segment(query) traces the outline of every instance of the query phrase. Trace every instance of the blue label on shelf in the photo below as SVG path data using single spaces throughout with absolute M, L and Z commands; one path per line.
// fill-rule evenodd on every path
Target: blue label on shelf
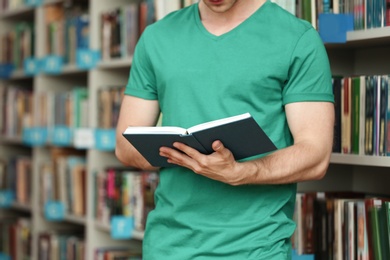
M 11 260 L 10 256 L 6 254 L 2 253 L 0 253 L 0 260 Z
M 49 201 L 45 203 L 44 208 L 44 215 L 47 220 L 52 221 L 60 221 L 64 219 L 65 215 L 65 207 L 63 203 L 59 201 Z
M 100 61 L 101 57 L 100 51 L 93 50 L 89 49 L 78 49 L 76 53 L 76 63 L 77 67 L 84 69 L 88 69 L 95 68 L 98 62 Z
M 298 255 L 296 251 L 297 250 L 292 250 L 292 260 L 314 260 L 315 258 L 314 254 L 306 254 Z
M 10 207 L 15 199 L 15 192 L 11 190 L 0 190 L 0 208 L 6 208 Z
M 42 71 L 48 74 L 60 74 L 63 68 L 63 57 L 55 55 L 50 55 L 42 59 Z
M 14 68 L 15 68 L 13 64 L 7 63 L 4 63 L 0 64 L 0 78 L 5 78 L 5 79 L 9 78 L 12 74 L 14 70 Z
M 48 132 L 47 128 L 39 127 L 33 127 L 31 128 L 27 128 L 23 129 L 22 138 L 23 143 L 27 145 L 34 146 L 42 146 L 46 145 L 48 137 Z
M 97 150 L 110 151 L 114 150 L 115 148 L 116 139 L 115 136 L 116 134 L 115 129 L 96 129 L 95 132 L 95 147 Z
M 134 218 L 132 217 L 118 216 L 113 216 L 111 219 L 111 237 L 115 239 L 130 239 L 132 236 L 134 224 Z
M 321 38 L 324 43 L 345 43 L 347 40 L 347 32 L 354 30 L 353 18 L 353 14 L 337 14 L 328 13 L 324 14 L 319 14 L 318 30 Z
M 40 69 L 40 60 L 33 58 L 28 58 L 24 60 L 24 71 L 26 75 L 36 75 L 39 73 Z
M 43 1 L 44 0 L 24 0 L 25 5 L 30 6 L 38 6 L 42 5 Z
M 52 131 L 52 134 L 50 139 L 52 144 L 56 146 L 71 146 L 73 142 L 73 133 L 72 128 L 64 126 L 55 126 Z

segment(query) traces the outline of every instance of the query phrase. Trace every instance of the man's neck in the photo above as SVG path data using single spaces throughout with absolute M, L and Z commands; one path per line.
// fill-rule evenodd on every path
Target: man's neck
M 236 27 L 243 22 L 259 9 L 267 0 L 240 0 L 235 3 L 231 8 L 223 12 L 216 12 L 210 8 L 201 0 L 199 3 L 199 10 L 201 19 L 203 24 L 208 31 L 213 34 L 218 36 L 223 34 L 231 30 Z

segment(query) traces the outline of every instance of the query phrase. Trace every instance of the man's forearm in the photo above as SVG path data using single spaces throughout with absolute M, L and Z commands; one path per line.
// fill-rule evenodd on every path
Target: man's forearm
M 131 145 L 128 141 L 121 136 L 117 137 L 117 141 L 116 145 L 115 154 L 119 161 L 123 163 L 124 165 L 133 167 L 144 170 L 157 170 L 158 168 L 151 166 L 149 162 Z
M 329 147 L 326 152 L 325 150 L 307 143 L 300 143 L 280 150 L 268 156 L 254 160 L 240 163 L 240 169 L 243 178 L 241 179 L 239 184 L 279 184 L 294 183 L 304 181 L 321 179 L 325 174 L 329 164 L 330 154 Z

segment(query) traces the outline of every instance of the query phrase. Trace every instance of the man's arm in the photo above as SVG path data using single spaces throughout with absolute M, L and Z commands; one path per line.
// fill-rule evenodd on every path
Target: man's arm
M 286 113 L 289 126 L 295 142 L 292 146 L 279 150 L 265 157 L 249 161 L 241 162 L 235 161 L 230 151 L 219 141 L 215 141 L 213 144 L 214 153 L 207 155 L 202 154 L 191 148 L 180 143 L 175 143 L 174 146 L 186 154 L 183 154 L 170 148 L 164 147 L 160 149 L 160 154 L 168 158 L 168 161 L 188 168 L 201 175 L 233 185 L 252 184 L 280 184 L 321 179 L 325 174 L 329 163 L 333 142 L 334 116 L 334 104 L 327 102 L 300 102 L 286 105 Z
M 155 126 L 160 112 L 159 108 L 158 101 L 154 100 L 147 100 L 131 96 L 125 95 L 122 102 L 116 132 L 116 142 L 115 155 L 123 164 L 146 170 L 155 170 L 156 168 L 151 166 L 147 160 L 124 138 L 122 134 L 128 126 Z

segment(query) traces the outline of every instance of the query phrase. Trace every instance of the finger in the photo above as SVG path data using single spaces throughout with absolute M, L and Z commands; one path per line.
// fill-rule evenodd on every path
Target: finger
M 173 158 L 178 157 L 184 154 L 182 152 L 172 148 L 166 147 L 160 147 L 159 152 L 160 156 L 162 156 L 168 158 Z
M 201 156 L 202 154 L 195 149 L 182 143 L 176 142 L 173 145 L 175 148 L 181 151 L 187 155 L 192 158 L 195 158 Z
M 230 150 L 224 146 L 222 142 L 218 140 L 217 140 L 212 143 L 212 147 L 215 152 L 221 156 L 221 158 L 228 158 L 233 155 L 232 154 Z
M 228 156 L 226 155 L 230 154 L 230 150 L 225 147 L 221 141 L 217 140 L 212 143 L 212 147 L 214 151 L 221 154 L 222 155 Z
M 212 145 L 213 150 L 216 152 L 220 151 L 224 149 L 224 146 L 221 141 L 217 140 L 213 142 Z
M 169 158 L 173 160 L 174 160 L 175 163 L 179 164 L 192 170 L 196 173 L 200 173 L 203 171 L 203 167 L 206 165 L 208 160 L 206 155 L 191 147 L 183 144 L 181 143 L 174 143 L 173 146 L 177 149 L 183 152 L 181 157 Z
M 192 158 L 188 155 L 187 155 L 186 151 L 191 150 L 195 150 L 182 143 L 174 143 L 173 145 L 175 149 L 167 147 L 161 147 L 160 150 L 160 156 L 166 157 L 171 163 L 179 164 L 181 165 L 189 163 L 187 162 Z

